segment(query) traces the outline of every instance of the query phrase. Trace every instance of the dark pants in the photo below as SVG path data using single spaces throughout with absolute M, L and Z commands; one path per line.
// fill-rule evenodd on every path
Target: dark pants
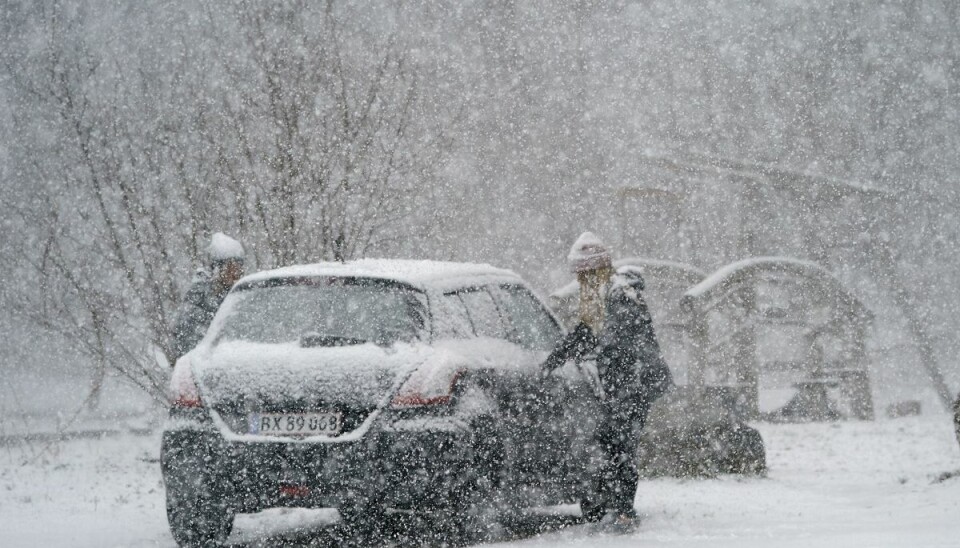
M 604 417 L 598 427 L 596 437 L 605 455 L 605 462 L 595 479 L 595 492 L 598 498 L 597 504 L 621 514 L 634 514 L 633 503 L 638 483 L 638 473 L 636 463 L 638 439 L 644 427 L 650 406 L 672 385 L 672 376 L 668 367 L 659 354 L 647 357 L 645 361 L 635 362 L 632 356 L 619 354 L 614 350 L 603 351 L 598 358 L 599 371 L 608 399 L 605 403 Z
M 610 404 L 603 420 L 597 430 L 596 437 L 605 455 L 604 464 L 595 477 L 595 492 L 598 499 L 595 503 L 602 506 L 607 510 L 630 515 L 634 513 L 633 505 L 638 483 L 638 472 L 636 464 L 636 453 L 638 445 L 638 438 L 643 427 L 649 405 L 644 402 L 614 402 Z

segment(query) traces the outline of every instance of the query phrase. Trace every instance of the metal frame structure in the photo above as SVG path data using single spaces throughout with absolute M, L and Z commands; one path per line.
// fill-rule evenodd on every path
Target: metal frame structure
M 828 386 L 838 386 L 854 419 L 873 419 L 873 410 L 865 348 L 866 331 L 873 315 L 829 273 L 816 263 L 788 258 L 763 257 L 740 261 L 726 266 L 688 290 L 681 299 L 681 306 L 688 318 L 692 355 L 688 381 L 695 389 L 707 386 L 707 372 L 715 374 L 711 384 L 726 384 L 736 391 L 747 416 L 758 417 L 760 377 L 765 371 L 757 356 L 758 331 L 768 326 L 794 326 L 800 328 L 805 354 L 802 359 L 789 365 L 800 373 L 801 380 L 796 386 L 802 390 L 823 390 Z

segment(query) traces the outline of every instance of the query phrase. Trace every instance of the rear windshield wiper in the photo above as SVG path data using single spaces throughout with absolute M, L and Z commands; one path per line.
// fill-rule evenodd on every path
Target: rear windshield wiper
M 355 345 L 363 344 L 367 342 L 366 340 L 357 338 L 327 334 L 322 334 L 313 332 L 303 334 L 299 340 L 300 346 L 305 348 L 312 347 L 331 347 Z

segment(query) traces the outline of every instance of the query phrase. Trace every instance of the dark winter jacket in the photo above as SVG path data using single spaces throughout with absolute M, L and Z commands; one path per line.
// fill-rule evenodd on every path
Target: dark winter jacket
M 226 291 L 215 293 L 210 275 L 200 269 L 195 276 L 179 307 L 173 331 L 172 349 L 174 354 L 171 358 L 175 360 L 195 347 L 204 336 L 215 314 L 226 295 Z
M 606 292 L 604 326 L 599 334 L 594 334 L 588 326 L 581 323 L 561 341 L 543 364 L 546 369 L 551 370 L 561 365 L 568 359 L 582 359 L 595 349 L 598 373 L 612 411 L 621 410 L 630 415 L 641 413 L 645 415 L 649 405 L 663 394 L 672 383 L 672 375 L 662 355 L 654 330 L 649 310 L 640 292 L 644 283 L 639 277 L 616 274 L 611 281 Z

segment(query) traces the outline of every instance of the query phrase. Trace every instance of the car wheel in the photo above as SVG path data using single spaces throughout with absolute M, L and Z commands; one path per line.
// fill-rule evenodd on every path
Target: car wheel
M 361 545 L 381 535 L 383 526 L 386 516 L 386 511 L 384 507 L 374 502 L 368 501 L 352 501 L 342 504 L 338 509 L 346 534 Z
M 589 523 L 595 523 L 600 521 L 605 515 L 605 509 L 604 505 L 599 503 L 595 500 L 589 498 L 585 498 L 580 501 L 581 514 L 584 520 Z
M 492 418 L 486 417 L 474 422 L 471 428 L 474 434 L 473 449 L 473 465 L 476 475 L 474 489 L 483 490 L 493 490 L 500 489 L 503 485 L 503 469 L 506 456 L 504 445 L 500 429 Z
M 232 530 L 234 515 L 216 481 L 207 457 L 207 452 L 194 445 L 171 443 L 165 441 L 162 451 L 161 463 L 166 490 L 166 507 L 168 522 L 175 541 L 182 547 L 210 547 L 221 546 Z
M 479 476 L 476 459 L 471 459 L 460 468 L 462 474 L 456 478 L 456 483 L 446 486 L 442 496 L 430 506 L 422 508 L 417 512 L 431 534 L 431 541 L 440 544 L 458 544 L 471 543 L 482 537 L 485 527 L 478 512 L 478 505 L 480 501 Z

